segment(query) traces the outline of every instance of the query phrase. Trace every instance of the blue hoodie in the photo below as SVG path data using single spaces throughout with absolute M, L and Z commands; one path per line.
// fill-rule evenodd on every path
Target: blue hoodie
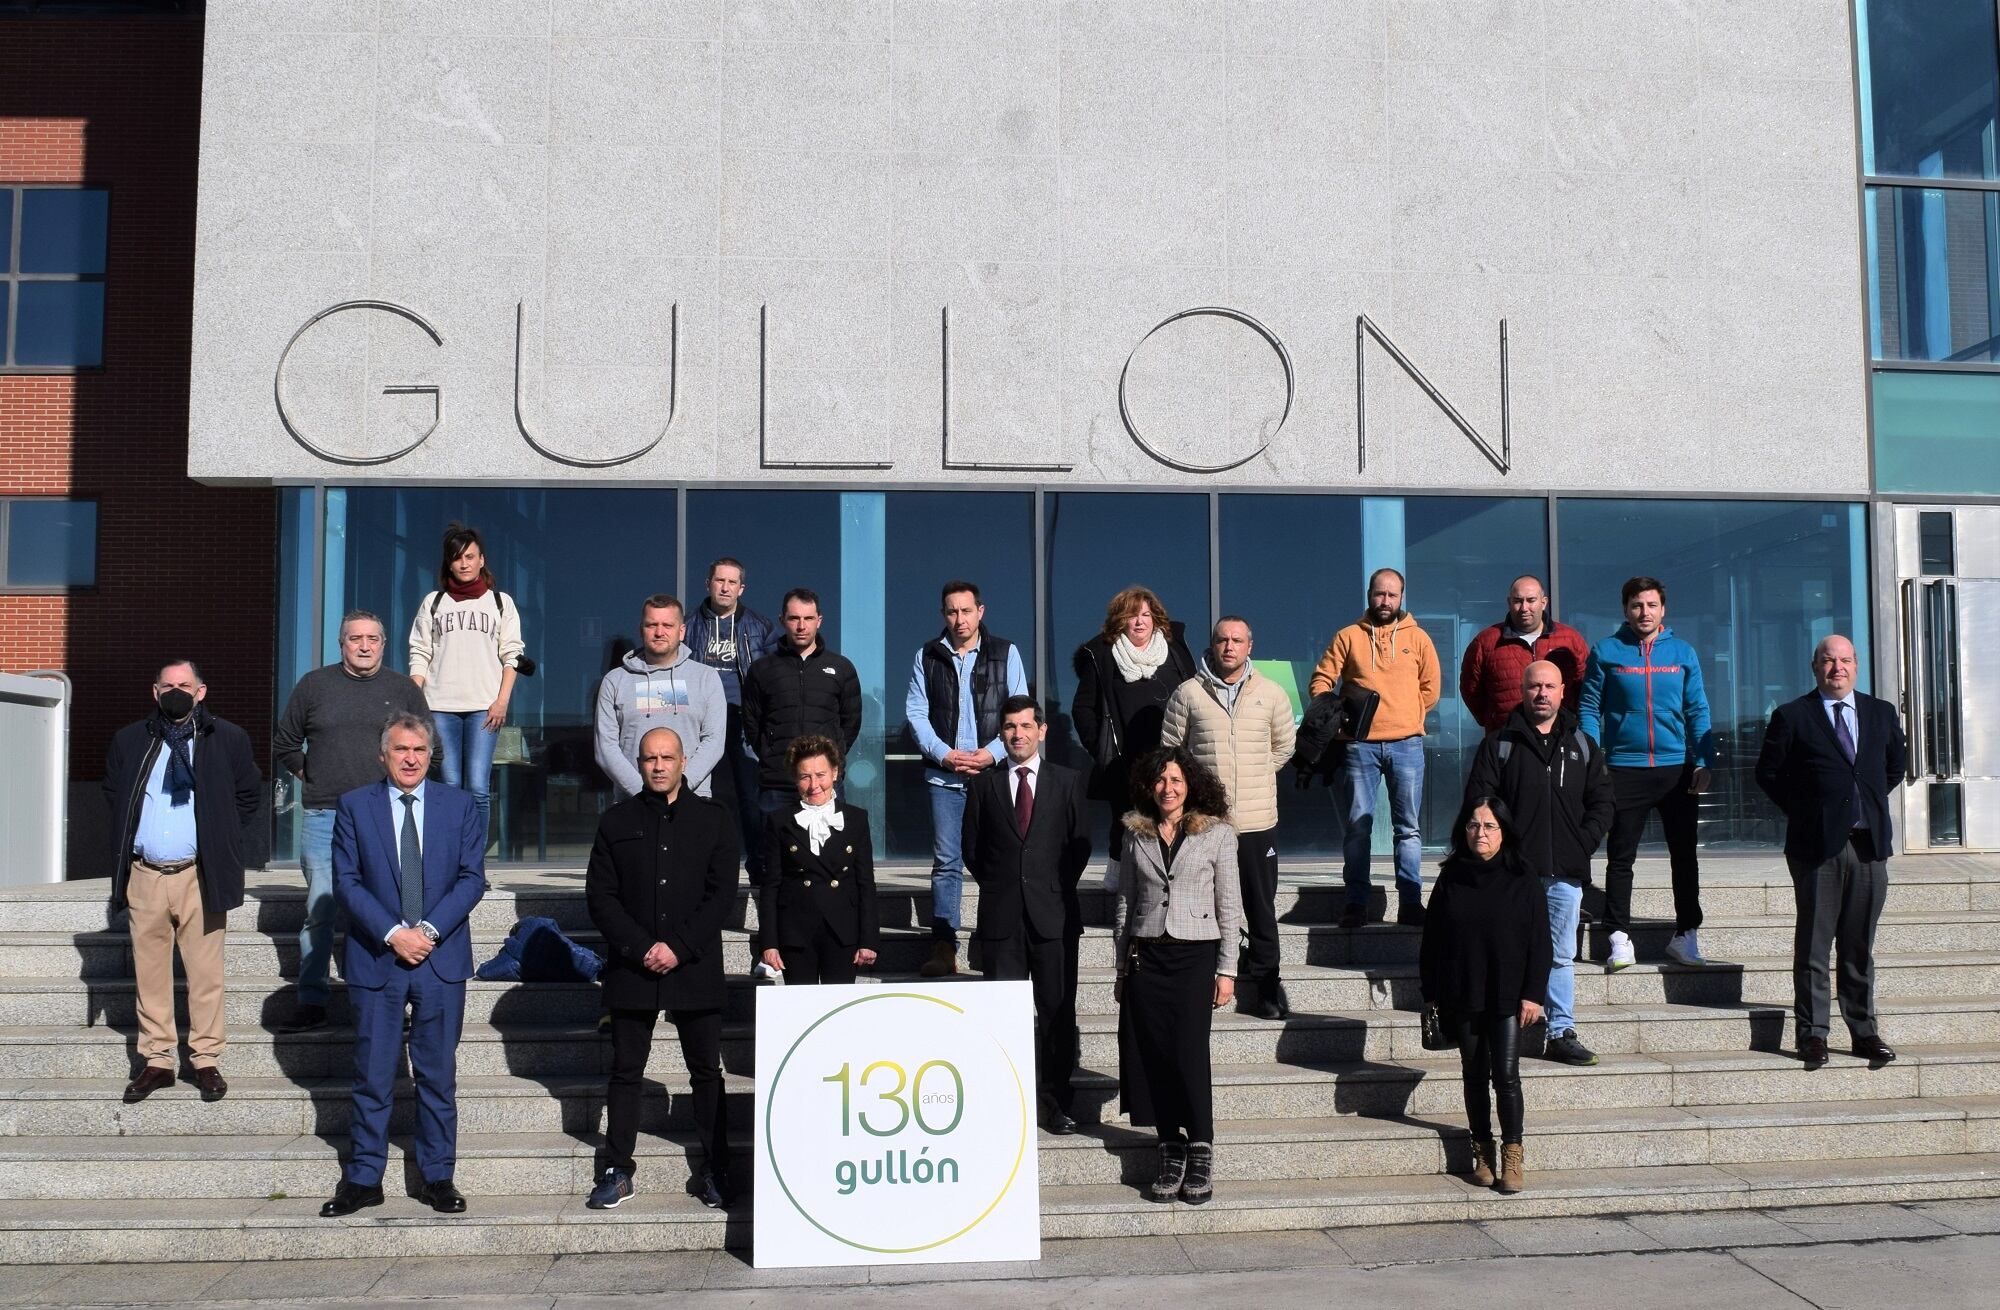
M 1609 766 L 1628 768 L 1678 766 L 1691 759 L 1698 768 L 1712 767 L 1715 757 L 1715 740 L 1698 656 L 1690 644 L 1674 636 L 1671 628 L 1663 626 L 1650 642 L 1642 642 L 1628 623 L 1590 650 L 1581 696 L 1580 727 L 1603 748 Z

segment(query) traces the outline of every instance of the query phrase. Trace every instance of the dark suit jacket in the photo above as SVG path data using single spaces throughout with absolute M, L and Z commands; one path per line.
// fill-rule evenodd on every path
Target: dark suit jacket
M 263 780 L 257 768 L 248 736 L 240 727 L 196 708 L 197 738 L 193 750 L 196 786 L 193 799 L 204 911 L 223 914 L 242 905 L 244 897 L 244 862 L 242 852 L 259 809 Z M 110 745 L 102 788 L 113 830 L 109 907 L 114 913 L 125 908 L 129 868 L 145 786 L 159 751 L 165 749 L 160 717 L 156 714 L 120 729 Z
M 1892 847 L 1893 825 L 1887 795 L 1903 780 L 1907 751 L 1906 737 L 1894 707 L 1886 701 L 1856 692 L 1856 760 L 1849 764 L 1816 690 L 1776 708 L 1771 716 L 1756 768 L 1757 782 L 1787 816 L 1785 855 L 1793 864 L 1816 865 L 1840 852 L 1857 821 L 1869 827 L 1876 850 L 1885 859 Z M 1864 813 L 1857 819 L 1853 812 L 1857 783 Z
M 768 815 L 764 835 L 764 879 L 758 894 L 759 930 L 765 948 L 807 945 L 822 922 L 842 946 L 879 950 L 879 916 L 867 811 L 841 802 L 844 828 L 831 834 L 817 857 L 812 853 L 807 833 L 798 823 L 794 809 Z
M 332 840 L 333 880 L 336 900 L 348 917 L 342 973 L 349 987 L 379 991 L 398 970 L 407 970 L 383 939 L 402 919 L 399 845 L 391 809 L 391 784 L 385 780 L 343 794 L 338 802 Z M 483 866 L 486 833 L 471 795 L 432 779 L 424 784 L 421 844 L 423 859 L 424 915 L 441 937 L 421 965 L 446 982 L 463 982 L 475 971 L 468 917 L 486 890 Z
M 962 828 L 962 855 L 981 892 L 976 936 L 983 939 L 1011 938 L 1028 929 L 1037 940 L 1079 935 L 1083 929 L 1075 888 L 1090 857 L 1089 815 L 1083 775 L 1043 758 L 1038 773 L 1033 812 L 1025 839 L 1016 827 L 1010 775 L 1014 766 L 1006 758 L 970 781 Z
M 721 937 L 724 921 L 735 903 L 739 850 L 736 816 L 719 804 L 683 788 L 672 806 L 646 791 L 612 806 L 601 819 L 586 874 L 586 903 L 591 920 L 606 939 L 608 959 L 601 978 L 609 1006 L 621 1009 L 722 1009 L 726 999 Z M 664 942 L 680 961 L 675 968 L 660 976 L 643 967 L 642 959 L 656 942 Z

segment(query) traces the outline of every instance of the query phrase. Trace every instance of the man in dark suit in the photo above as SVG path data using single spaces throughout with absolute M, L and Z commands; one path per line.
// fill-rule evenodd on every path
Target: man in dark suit
M 1795 1024 L 1800 1058 L 1812 1070 L 1826 1063 L 1829 1016 L 1829 949 L 1837 939 L 1840 958 L 1838 992 L 1854 1053 L 1879 1066 L 1897 1058 L 1877 1032 L 1873 986 L 1872 942 L 1886 896 L 1888 859 L 1893 835 L 1888 793 L 1903 780 L 1907 739 L 1890 703 L 1855 691 L 1856 655 L 1849 639 L 1835 635 L 1821 640 L 1812 657 L 1817 689 L 1774 710 L 1756 768 L 1757 783 L 1787 815 L 1785 854 L 1794 883 L 1797 912 L 1794 953 Z
M 1078 1043 L 1076 1000 L 1079 937 L 1083 929 L 1075 888 L 1091 854 L 1084 780 L 1081 773 L 1044 760 L 1040 750 L 1047 731 L 1040 704 L 1028 695 L 1015 695 L 1003 702 L 1000 736 L 1007 758 L 970 780 L 962 829 L 962 853 L 981 892 L 977 926 L 986 977 L 997 981 L 1031 980 L 1036 1013 L 1037 1084 L 1040 1122 L 1050 1133 L 1069 1134 L 1077 1127 L 1069 1112 Z
M 348 924 L 342 965 L 355 1032 L 351 1153 L 341 1181 L 320 1215 L 335 1219 L 381 1203 L 390 1116 L 408 1009 L 408 1050 L 416 1097 L 415 1155 L 423 1182 L 418 1198 L 440 1213 L 464 1213 L 466 1202 L 453 1183 L 456 1137 L 455 1056 L 463 1025 L 465 982 L 474 971 L 468 916 L 487 890 L 483 867 L 486 824 L 470 793 L 426 779 L 435 745 L 429 717 L 402 710 L 389 718 L 382 734 L 382 759 L 388 780 L 344 793 L 337 806 L 332 843 L 334 891 Z
M 634 1157 L 646 1066 L 657 1016 L 665 1009 L 676 1028 L 691 1085 L 693 1115 L 705 1156 L 687 1189 L 706 1206 L 724 1209 L 730 1202 L 729 1161 L 720 1052 L 722 1011 L 726 1001 L 721 935 L 724 920 L 735 903 L 739 849 L 735 815 L 683 784 L 685 753 L 680 736 L 670 728 L 654 728 L 641 737 L 637 763 L 644 790 L 608 809 L 600 823 L 585 877 L 588 914 L 607 942 L 608 958 L 601 978 L 611 1015 L 612 1067 L 608 1083 L 606 1141 L 597 1158 L 597 1182 L 586 1203 L 590 1209 L 613 1209 L 633 1193 Z

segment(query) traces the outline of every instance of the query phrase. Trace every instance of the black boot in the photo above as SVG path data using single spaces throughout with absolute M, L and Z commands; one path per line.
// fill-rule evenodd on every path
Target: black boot
M 1213 1149 L 1212 1143 L 1196 1142 L 1188 1145 L 1186 1172 L 1179 1191 L 1179 1198 L 1192 1206 L 1206 1203 L 1212 1195 Z
M 1158 1172 L 1148 1191 L 1148 1199 L 1160 1203 L 1172 1202 L 1180 1192 L 1189 1165 L 1189 1149 L 1186 1143 L 1163 1141 L 1159 1144 Z

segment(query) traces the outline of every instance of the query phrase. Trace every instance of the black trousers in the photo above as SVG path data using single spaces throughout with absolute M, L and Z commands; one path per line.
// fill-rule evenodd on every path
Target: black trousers
M 1473 1138 L 1486 1141 L 1493 1137 L 1491 1103 L 1496 1100 L 1502 1143 L 1522 1142 L 1524 1112 L 1519 1070 L 1519 1018 L 1517 1010 L 1503 1014 L 1479 1012 L 1454 1016 L 1460 1052 L 1464 1105 Z
M 1275 1000 L 1280 984 L 1280 944 L 1275 903 L 1278 868 L 1274 829 L 1260 832 L 1238 834 L 1237 851 L 1240 887 L 1245 930 L 1238 971 L 1239 989 L 1248 983 L 1249 999 Z
M 1827 1035 L 1831 1006 L 1830 951 L 1837 941 L 1839 954 L 1838 993 L 1842 1014 L 1852 1037 L 1878 1037 L 1874 1004 L 1872 943 L 1887 893 L 1887 868 L 1867 829 L 1854 831 L 1840 852 L 1816 866 L 1791 865 L 1797 911 L 1794 950 L 1795 1029 L 1798 1038 Z
M 781 943 L 778 948 L 785 965 L 784 974 L 786 984 L 850 984 L 856 981 L 857 969 L 853 961 L 856 946 L 842 944 L 821 922 L 808 941 Z
M 1610 931 L 1629 932 L 1634 869 L 1639 844 L 1649 814 L 1658 811 L 1669 851 L 1677 933 L 1697 929 L 1702 922 L 1697 851 L 1697 797 L 1688 790 L 1692 780 L 1692 764 L 1651 768 L 1609 768 L 1616 808 L 1607 841 L 1606 888 L 1603 922 Z
M 1073 1076 L 1077 1064 L 1079 1040 L 1076 1006 L 1080 938 L 1076 935 L 1036 941 L 1024 925 L 1012 936 L 982 940 L 983 975 L 995 981 L 1030 981 L 1035 1009 L 1036 1077 L 1038 1099 L 1043 1110 L 1057 1110 L 1067 1113 L 1073 1100 Z
M 598 1172 L 608 1167 L 635 1172 L 634 1154 L 642 1103 L 643 1080 L 658 1010 L 614 1008 L 611 1012 L 612 1065 L 607 1096 L 606 1144 L 597 1154 Z M 673 1010 L 667 1012 L 676 1029 L 690 1079 L 692 1107 L 697 1136 L 705 1152 L 704 1166 L 718 1175 L 727 1175 L 729 1166 L 720 1046 L 722 1020 L 720 1010 Z

